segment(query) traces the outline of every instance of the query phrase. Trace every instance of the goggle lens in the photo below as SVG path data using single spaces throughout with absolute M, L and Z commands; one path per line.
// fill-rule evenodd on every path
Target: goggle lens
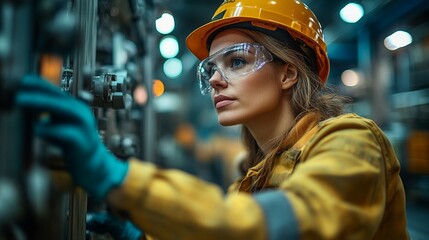
M 210 82 L 210 80 L 217 70 L 221 74 L 223 79 L 228 82 L 232 79 L 238 78 L 254 72 L 260 69 L 264 64 L 273 60 L 272 56 L 262 45 L 254 43 L 240 43 L 224 49 L 204 59 L 198 66 L 197 77 L 199 81 L 201 93 L 205 95 L 210 93 L 212 89 Z

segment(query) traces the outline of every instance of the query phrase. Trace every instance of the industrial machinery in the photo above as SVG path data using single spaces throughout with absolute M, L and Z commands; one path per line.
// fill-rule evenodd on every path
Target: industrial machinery
M 65 92 L 83 100 L 91 107 L 98 122 L 100 138 L 113 153 L 123 159 L 133 156 L 145 158 L 142 154 L 150 154 L 151 149 L 146 146 L 151 133 L 152 112 L 150 103 L 143 107 L 134 104 L 131 93 L 136 85 L 150 85 L 152 81 L 152 54 L 147 54 L 153 47 L 154 32 L 152 28 L 154 7 L 153 2 L 140 0 L 118 1 L 108 0 L 1 0 L 0 5 L 0 135 L 1 142 L 0 151 L 0 240 L 25 239 L 44 240 L 48 239 L 69 240 L 98 239 L 110 239 L 85 232 L 85 218 L 87 211 L 106 210 L 106 204 L 94 200 L 78 187 L 73 184 L 64 169 L 61 153 L 57 149 L 42 141 L 32 134 L 33 122 L 26 113 L 15 108 L 13 104 L 14 95 L 20 80 L 27 74 L 39 74 L 55 84 Z

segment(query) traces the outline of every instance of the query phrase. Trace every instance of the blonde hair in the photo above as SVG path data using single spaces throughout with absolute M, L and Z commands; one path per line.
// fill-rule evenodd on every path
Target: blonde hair
M 310 112 L 317 112 L 320 116 L 320 121 L 343 114 L 345 104 L 349 99 L 346 97 L 335 94 L 335 91 L 322 83 L 319 78 L 318 74 L 306 62 L 304 56 L 296 51 L 291 49 L 284 43 L 272 37 L 257 31 L 245 29 L 237 29 L 247 34 L 256 42 L 266 47 L 268 51 L 272 53 L 275 59 L 282 64 L 287 63 L 291 64 L 296 67 L 298 74 L 298 80 L 291 90 L 292 108 L 296 117 L 293 123 L 296 123 L 301 117 Z M 277 152 L 281 150 L 281 144 L 288 133 L 293 126 L 279 138 L 273 140 L 269 145 L 274 146 L 268 154 L 264 155 L 261 149 L 258 145 L 248 129 L 244 125 L 242 128 L 242 140 L 248 152 L 248 157 L 241 167 L 243 173 L 247 172 L 247 169 L 257 164 L 263 159 L 267 159 L 263 171 L 261 178 L 265 181 L 273 165 L 273 159 Z

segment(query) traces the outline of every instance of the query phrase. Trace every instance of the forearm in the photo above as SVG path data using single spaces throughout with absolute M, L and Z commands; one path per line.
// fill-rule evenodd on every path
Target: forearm
M 131 160 L 128 174 L 122 187 L 112 190 L 108 196 L 109 204 L 128 215 L 133 222 L 147 233 L 161 239 L 212 239 L 266 239 L 266 234 L 263 212 L 257 203 L 249 194 L 239 193 L 225 197 L 221 189 L 215 185 L 209 184 L 183 172 L 174 170 L 159 170 L 152 164 Z

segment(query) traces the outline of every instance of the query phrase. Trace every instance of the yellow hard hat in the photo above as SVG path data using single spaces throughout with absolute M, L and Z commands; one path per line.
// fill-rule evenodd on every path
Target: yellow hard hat
M 234 25 L 249 22 L 256 28 L 264 29 L 264 32 L 282 29 L 287 30 L 294 40 L 298 40 L 302 42 L 313 50 L 315 55 L 318 75 L 323 83 L 327 80 L 329 73 L 330 66 L 321 26 L 313 12 L 303 3 L 298 0 L 225 0 L 216 11 L 213 16 L 210 22 L 198 28 L 188 35 L 186 41 L 187 47 L 200 61 L 209 55 L 208 44 L 210 44 L 210 39 L 215 32 L 221 29 Z

